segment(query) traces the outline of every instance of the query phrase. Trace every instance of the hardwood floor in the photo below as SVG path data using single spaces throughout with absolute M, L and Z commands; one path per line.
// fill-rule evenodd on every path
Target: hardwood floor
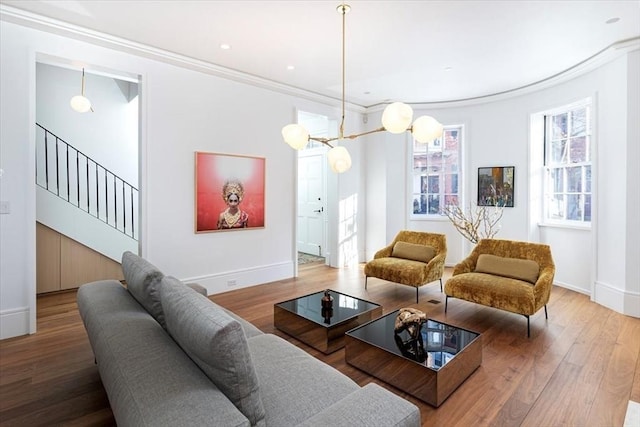
M 493 425 L 522 426 L 623 426 L 628 400 L 640 402 L 640 320 L 619 314 L 591 302 L 587 296 L 554 286 L 549 306 L 549 319 L 545 320 L 543 310 L 531 318 L 531 339 L 526 337 L 526 321 L 524 317 L 456 300 L 449 300 L 448 314 L 444 315 L 444 297 L 437 282 L 420 289 L 420 303 L 415 305 L 415 289 L 371 278 L 365 292 L 362 268 L 332 269 L 319 263 L 300 266 L 300 277 L 210 296 L 211 300 L 232 310 L 266 332 L 281 336 L 344 373 L 361 385 L 374 381 L 415 403 L 420 408 L 423 426 L 466 426 Z M 401 307 L 415 307 L 427 312 L 430 317 L 482 333 L 483 347 L 483 364 L 437 409 L 419 401 L 345 363 L 343 349 L 329 355 L 325 355 L 275 329 L 273 325 L 273 303 L 319 290 L 330 288 L 382 304 L 385 314 Z M 0 426 L 108 426 L 115 424 L 75 302 L 75 291 L 44 295 L 38 298 L 38 332 L 33 335 L 0 341 Z

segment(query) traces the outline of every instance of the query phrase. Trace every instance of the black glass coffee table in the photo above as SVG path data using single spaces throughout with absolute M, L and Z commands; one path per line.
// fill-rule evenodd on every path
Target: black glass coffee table
M 332 303 L 324 308 L 322 300 L 325 295 L 325 291 L 318 292 L 308 295 L 278 303 L 274 305 L 274 326 L 284 332 L 326 354 L 336 351 L 344 346 L 344 336 L 345 332 L 370 321 L 382 315 L 382 307 L 378 304 L 331 290 L 327 291 L 333 299 Z
M 412 340 L 407 331 L 394 334 L 394 326 L 398 310 L 347 332 L 345 336 L 345 358 L 348 363 L 436 407 L 440 406 L 482 363 L 482 347 L 481 334 L 429 319 L 422 326 L 418 340 Z

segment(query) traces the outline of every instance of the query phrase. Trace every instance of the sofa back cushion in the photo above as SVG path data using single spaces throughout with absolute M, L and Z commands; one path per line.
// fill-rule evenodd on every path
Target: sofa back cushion
M 427 263 L 436 255 L 436 249 L 430 246 L 399 241 L 394 244 L 391 256 L 392 257 L 407 259 Z
M 539 267 L 538 263 L 532 260 L 503 257 L 489 254 L 480 254 L 476 263 L 475 271 L 477 272 L 497 275 L 525 281 L 535 284 L 539 274 Z
M 136 255 L 129 251 L 125 251 L 122 256 L 122 269 L 129 293 L 164 327 L 166 328 L 160 297 L 160 283 L 164 275 L 153 265 L 146 260 Z
M 182 284 L 179 280 L 169 276 L 162 279 L 161 298 L 168 332 L 180 346 L 210 379 L 249 420 L 252 426 L 264 424 L 265 410 L 260 397 L 258 379 L 251 358 L 246 338 L 239 322 L 214 305 L 207 298 Z

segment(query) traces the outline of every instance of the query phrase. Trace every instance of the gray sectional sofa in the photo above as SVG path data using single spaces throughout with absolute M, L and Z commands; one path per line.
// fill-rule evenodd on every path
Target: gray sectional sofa
M 416 406 L 374 383 L 362 387 L 338 371 L 277 336 L 263 333 L 253 325 L 209 300 L 203 287 L 186 285 L 174 278 L 166 276 L 150 263 L 129 251 L 122 256 L 122 266 L 127 287 L 112 279 L 81 285 L 77 295 L 78 305 L 116 421 L 119 426 L 342 426 L 420 426 L 420 412 Z

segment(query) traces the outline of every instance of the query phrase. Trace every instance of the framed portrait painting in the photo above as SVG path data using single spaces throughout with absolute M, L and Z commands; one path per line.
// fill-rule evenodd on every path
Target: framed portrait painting
M 238 230 L 254 228 L 263 228 L 265 224 L 265 158 L 202 152 L 195 152 L 195 233 Z
M 515 167 L 511 166 L 507 167 L 488 167 L 478 168 L 478 197 L 477 206 L 495 206 L 514 207 L 514 173 Z

